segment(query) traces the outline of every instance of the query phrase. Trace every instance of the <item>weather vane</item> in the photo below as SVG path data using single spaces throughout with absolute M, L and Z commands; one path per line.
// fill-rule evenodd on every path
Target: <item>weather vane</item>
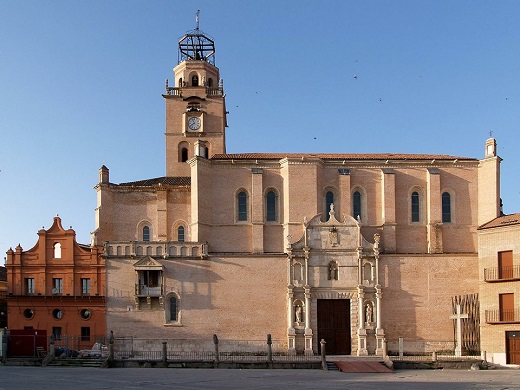
M 494 131 L 490 130 L 489 133 L 490 138 L 492 138 L 493 132 Z
M 199 18 L 200 10 L 197 10 L 196 15 L 196 30 L 199 30 Z

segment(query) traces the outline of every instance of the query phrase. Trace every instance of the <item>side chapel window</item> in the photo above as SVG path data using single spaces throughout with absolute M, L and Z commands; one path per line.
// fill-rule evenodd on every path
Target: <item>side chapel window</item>
M 237 196 L 237 209 L 238 213 L 237 217 L 238 221 L 247 221 L 247 193 L 244 191 L 240 191 Z
M 445 191 L 442 195 L 442 221 L 443 223 L 447 223 L 451 222 L 451 197 L 449 193 Z
M 330 216 L 329 212 L 331 211 L 331 206 L 334 202 L 334 196 L 333 192 L 329 191 L 325 193 L 325 206 L 326 218 L 327 222 L 329 220 Z
M 276 221 L 276 202 L 276 193 L 273 191 L 268 191 L 266 195 L 266 220 L 269 221 Z
M 142 232 L 143 241 L 150 241 L 150 230 L 149 226 L 144 226 Z
M 420 220 L 420 213 L 419 215 L 420 205 L 419 196 L 418 192 L 414 191 L 411 196 L 411 222 L 419 222 Z
M 353 217 L 356 218 L 363 219 L 362 212 L 361 198 L 361 194 L 358 190 L 353 193 Z
M 178 322 L 178 300 L 176 296 L 174 295 L 170 295 L 169 300 L 169 310 L 168 321 L 171 322 Z

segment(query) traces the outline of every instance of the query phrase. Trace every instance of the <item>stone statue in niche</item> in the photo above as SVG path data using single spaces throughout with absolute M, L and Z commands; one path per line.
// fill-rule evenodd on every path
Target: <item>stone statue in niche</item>
M 366 304 L 365 313 L 365 318 L 366 324 L 371 324 L 373 321 L 373 310 L 371 302 Z
M 295 308 L 295 316 L 296 322 L 297 324 L 301 324 L 302 320 L 302 306 L 300 305 L 296 305 Z
M 333 261 L 332 260 L 329 264 L 328 271 L 328 280 L 338 280 L 338 273 L 339 275 L 337 263 Z

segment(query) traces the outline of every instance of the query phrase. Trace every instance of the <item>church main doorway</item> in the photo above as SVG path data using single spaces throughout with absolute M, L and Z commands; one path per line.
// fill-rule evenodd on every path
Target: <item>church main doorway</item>
M 317 299 L 317 306 L 318 330 L 318 345 L 321 353 L 321 346 L 320 342 L 323 338 L 326 343 L 326 351 L 327 355 L 340 355 L 351 354 L 351 340 L 350 307 L 350 300 L 346 299 Z

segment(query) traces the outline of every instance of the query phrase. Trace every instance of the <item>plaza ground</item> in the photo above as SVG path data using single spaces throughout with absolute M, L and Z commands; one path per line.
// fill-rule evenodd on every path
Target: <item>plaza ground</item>
M 22 389 L 27 390 L 37 389 L 42 390 L 61 388 L 72 388 L 76 390 L 97 389 L 182 389 L 220 389 L 224 390 L 245 389 L 259 390 L 272 389 L 296 389 L 300 390 L 321 389 L 433 389 L 520 389 L 520 370 L 486 370 L 478 371 L 456 370 L 400 370 L 387 374 L 357 374 L 316 370 L 212 369 L 150 369 L 146 368 L 126 369 L 112 369 L 61 367 L 24 367 L 0 366 L 0 390 Z

